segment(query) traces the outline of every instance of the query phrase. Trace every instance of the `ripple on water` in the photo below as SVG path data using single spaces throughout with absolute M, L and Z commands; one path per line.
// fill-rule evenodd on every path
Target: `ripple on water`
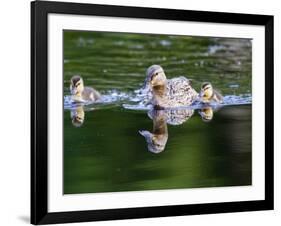
M 83 102 L 77 103 L 72 100 L 71 96 L 64 96 L 64 109 L 68 109 L 70 110 L 77 107 L 82 105 L 85 106 L 90 106 L 97 105 L 101 108 L 106 105 L 113 104 L 119 106 L 121 106 L 126 109 L 133 110 L 145 111 L 150 109 L 153 107 L 149 103 L 148 99 L 148 95 L 138 92 L 141 90 L 136 90 L 133 92 L 121 92 L 117 90 L 110 90 L 102 94 L 102 98 L 95 102 Z M 248 94 L 242 95 L 228 95 L 224 96 L 223 104 L 213 103 L 207 105 L 213 108 L 219 108 L 225 106 L 243 105 L 252 103 L 252 96 Z M 176 108 L 170 108 L 173 109 L 200 109 L 206 107 L 206 105 L 199 102 L 195 102 L 195 103 L 189 106 L 178 107 Z
M 64 109 L 68 109 L 69 110 L 77 108 L 79 106 L 88 106 L 97 105 L 116 104 L 120 104 L 124 101 L 130 99 L 130 93 L 120 92 L 116 90 L 110 90 L 105 93 L 102 93 L 102 96 L 100 100 L 93 102 L 89 101 L 85 101 L 77 102 L 73 101 L 73 100 L 70 95 L 68 95 L 64 96 Z

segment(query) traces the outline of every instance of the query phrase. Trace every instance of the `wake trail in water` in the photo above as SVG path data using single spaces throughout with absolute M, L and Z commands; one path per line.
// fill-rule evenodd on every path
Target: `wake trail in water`
M 117 105 L 123 103 L 128 100 L 130 99 L 131 95 L 130 93 L 121 92 L 116 90 L 110 90 L 102 94 L 102 96 L 98 101 L 92 102 L 87 101 L 81 102 L 77 102 L 73 101 L 70 95 L 68 95 L 64 96 L 64 109 L 70 109 L 68 110 L 74 109 L 80 106 L 83 106 L 87 108 L 96 107 L 102 108 L 103 106 L 112 105 Z
M 100 108 L 104 108 L 110 106 L 121 106 L 126 109 L 131 110 L 139 110 L 144 111 L 152 109 L 152 105 L 149 104 L 149 96 L 143 92 L 139 92 L 139 90 L 132 92 L 121 92 L 117 90 L 110 90 L 102 94 L 102 96 L 100 100 L 93 102 L 74 102 L 69 95 L 64 96 L 64 109 L 72 110 L 80 106 L 84 106 L 85 110 L 90 110 Z M 228 95 L 224 96 L 223 104 L 213 103 L 207 105 L 213 108 L 217 108 L 225 106 L 229 106 L 246 105 L 252 103 L 252 96 L 248 94 L 243 95 Z M 192 104 L 193 105 L 174 108 L 170 109 L 200 109 L 207 106 L 199 102 L 196 102 Z
M 192 105 L 186 106 L 177 107 L 171 108 L 165 108 L 168 110 L 179 109 L 201 109 L 207 106 L 211 107 L 215 109 L 218 108 L 225 106 L 231 106 L 244 105 L 248 105 L 252 103 L 252 96 L 248 94 L 246 95 L 238 95 L 240 96 L 234 95 L 228 95 L 224 96 L 223 103 L 221 104 L 217 103 L 213 102 L 215 103 L 204 104 L 200 102 L 195 101 Z M 149 105 L 145 102 L 147 101 L 140 101 L 139 103 L 135 104 L 123 104 L 123 106 L 125 109 L 136 110 L 150 110 L 152 107 L 152 105 Z

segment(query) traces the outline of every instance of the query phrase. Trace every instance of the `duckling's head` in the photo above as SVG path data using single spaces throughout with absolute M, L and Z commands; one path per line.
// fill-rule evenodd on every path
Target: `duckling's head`
M 71 111 L 71 115 L 72 121 L 73 126 L 77 127 L 81 127 L 83 125 L 85 116 L 84 110 L 82 106 L 80 106 L 75 109 Z
M 148 68 L 146 73 L 147 77 L 147 81 L 152 88 L 157 86 L 161 86 L 166 85 L 167 80 L 166 76 L 162 67 L 158 65 L 153 65 Z
M 213 95 L 213 88 L 211 84 L 212 83 L 206 82 L 202 84 L 201 89 L 200 96 L 204 102 L 204 100 L 209 100 Z
M 79 75 L 75 75 L 71 78 L 70 85 L 70 90 L 72 95 L 81 95 L 81 93 L 82 93 L 84 89 L 84 85 L 82 77 L 79 76 Z
M 213 118 L 213 111 L 212 107 L 208 107 L 204 108 L 200 110 L 199 109 L 199 113 L 202 119 L 202 121 L 206 122 L 210 122 Z
M 165 148 L 168 138 L 167 134 L 154 134 L 148 131 L 144 130 L 138 132 L 145 137 L 145 139 L 147 143 L 148 150 L 153 153 L 155 153 L 157 154 L 163 151 Z

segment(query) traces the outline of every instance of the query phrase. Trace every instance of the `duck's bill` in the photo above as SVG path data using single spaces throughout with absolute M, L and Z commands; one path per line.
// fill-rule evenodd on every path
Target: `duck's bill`
M 150 132 L 148 131 L 143 130 L 139 130 L 139 132 L 142 136 L 146 137 L 150 135 Z
M 71 92 L 72 95 L 75 95 L 79 92 L 75 89 L 72 89 Z

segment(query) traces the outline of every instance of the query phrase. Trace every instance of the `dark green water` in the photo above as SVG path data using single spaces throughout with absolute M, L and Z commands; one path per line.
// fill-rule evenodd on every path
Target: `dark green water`
M 251 185 L 251 114 L 251 104 L 230 106 L 226 106 L 214 112 L 213 118 L 208 122 L 204 122 L 196 109 L 189 119 L 185 118 L 179 125 L 170 125 L 162 122 L 161 126 L 167 126 L 165 148 L 161 153 L 156 154 L 149 151 L 144 137 L 140 135 L 139 130 L 153 131 L 153 121 L 148 115 L 146 111 L 124 109 L 121 104 L 131 102 L 134 90 L 140 88 L 144 81 L 146 68 L 153 64 L 160 64 L 164 69 L 168 78 L 183 75 L 193 80 L 194 88 L 198 91 L 201 83 L 208 80 L 225 95 L 251 95 L 251 41 L 244 39 L 231 39 L 154 35 L 149 35 L 64 31 L 64 96 L 69 95 L 69 81 L 73 74 L 78 74 L 82 76 L 86 85 L 94 87 L 109 97 L 113 91 L 125 98 L 109 104 L 100 104 L 77 108 L 79 113 L 84 112 L 85 116 L 82 126 L 78 127 L 73 126 L 69 108 L 65 106 L 64 115 L 64 194 L 81 193 L 126 191 L 158 189 L 186 188 Z

